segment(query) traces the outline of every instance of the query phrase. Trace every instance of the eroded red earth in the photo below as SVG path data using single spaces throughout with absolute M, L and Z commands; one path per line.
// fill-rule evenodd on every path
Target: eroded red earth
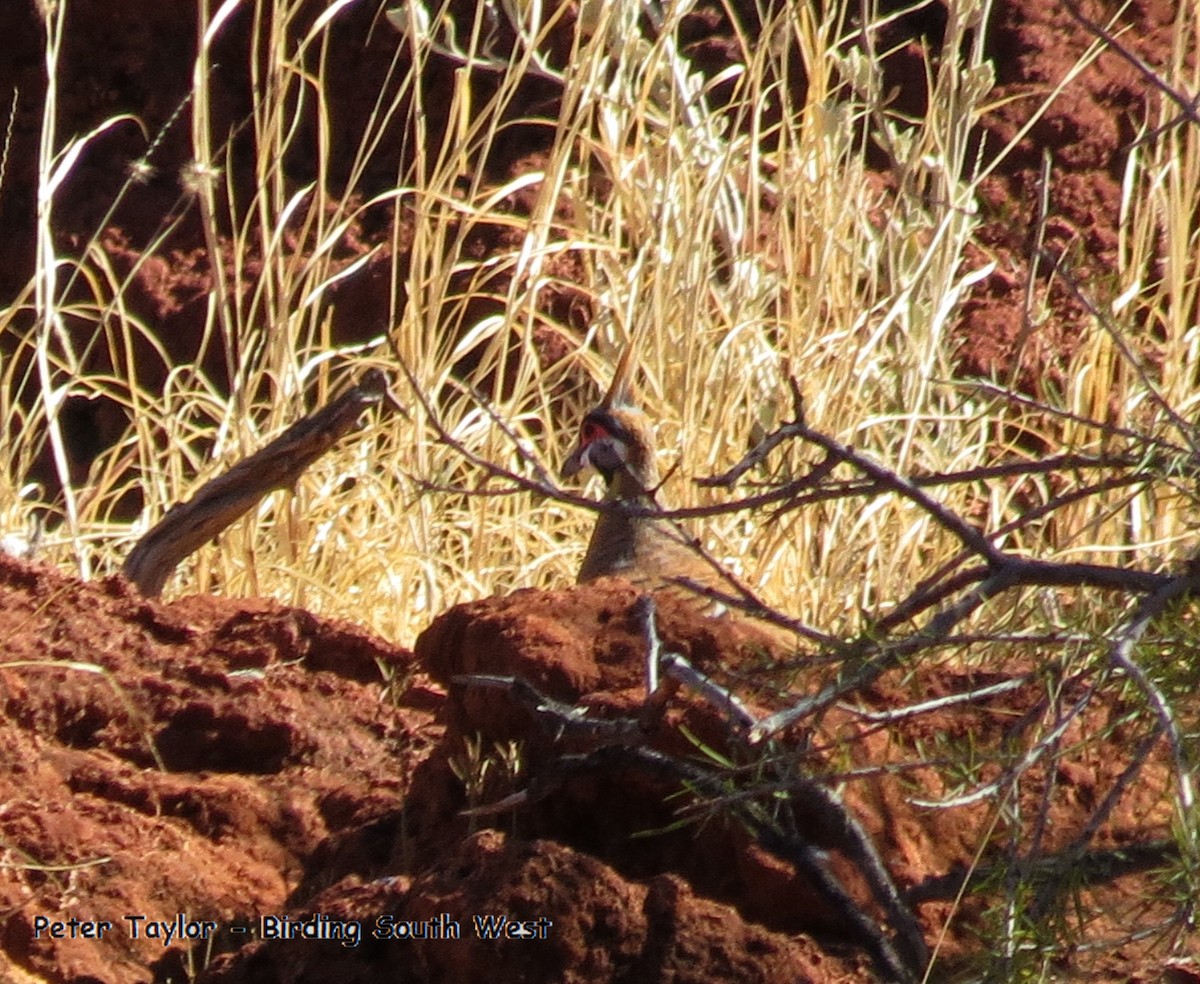
M 720 811 L 675 830 L 679 780 L 620 755 L 573 772 L 559 771 L 566 756 L 596 749 L 600 740 L 541 728 L 513 693 L 455 684 L 463 673 L 520 677 L 551 698 L 584 705 L 599 719 L 641 718 L 636 745 L 672 757 L 696 753 L 685 731 L 732 755 L 723 714 L 682 692 L 653 714 L 641 708 L 642 638 L 633 589 L 619 579 L 555 592 L 525 592 L 462 606 L 438 618 L 411 652 L 356 629 L 274 604 L 192 597 L 168 604 L 143 600 L 117 578 L 88 585 L 50 570 L 0 558 L 0 609 L 6 613 L 6 659 L 0 673 L 3 700 L 0 831 L 8 867 L 0 884 L 4 960 L 39 979 L 124 982 L 179 979 L 205 966 L 204 981 L 601 980 L 855 981 L 869 977 L 869 960 L 853 943 L 855 933 L 803 875 Z M 906 777 L 875 775 L 849 785 L 846 802 L 871 835 L 901 890 L 909 894 L 930 940 L 953 914 L 939 954 L 945 968 L 971 960 L 978 901 L 954 905 L 957 879 L 987 831 L 989 804 L 936 811 L 912 807 L 909 792 L 944 793 L 933 769 Z M 831 713 L 812 745 L 847 744 L 858 767 L 902 760 L 941 730 L 988 742 L 1041 698 L 1033 686 L 960 712 L 928 715 L 885 731 L 847 713 Z M 1095 838 L 1096 849 L 1116 848 L 1167 838 L 1171 820 L 1167 765 L 1153 760 Z M 758 657 L 731 626 L 714 625 L 665 600 L 659 612 L 664 640 L 718 680 Z M 1116 753 L 1109 762 L 1089 755 L 1058 769 L 1071 794 L 1051 812 L 1048 851 L 1068 843 L 1124 765 Z M 963 690 L 1029 669 L 1015 665 L 990 676 L 935 669 L 903 684 L 885 676 L 870 693 L 878 710 Z M 793 820 L 869 912 L 873 907 L 821 811 L 801 797 Z M 308 920 L 317 913 L 325 923 L 361 926 L 360 942 L 249 940 L 230 931 Z M 474 919 L 500 916 L 552 927 L 538 943 L 476 939 Z M 1137 868 L 1097 886 L 1091 899 L 1112 897 L 1114 936 L 1140 889 Z M 450 925 L 460 926 L 462 939 L 380 939 L 390 926 Z M 1108 954 L 1086 961 L 1095 979 L 1129 979 L 1130 960 Z M 494 770 L 473 782 L 469 742 L 480 734 Z M 528 801 L 482 817 L 468 812 L 522 790 L 535 792 Z M 519 775 L 506 775 L 495 752 L 519 741 Z M 1099 729 L 1112 708 L 1099 706 L 1079 723 L 1080 734 Z M 178 940 L 214 922 L 208 946 Z M 102 919 L 116 924 L 100 940 L 82 935 Z M 820 675 L 812 670 L 795 684 L 816 688 Z M 807 768 L 822 769 L 820 751 L 806 756 Z M 782 743 L 797 753 L 803 735 Z
M 621 582 L 480 601 L 443 614 L 419 640 L 382 641 L 362 629 L 268 603 L 193 597 L 166 604 L 142 599 L 116 579 L 87 584 L 45 568 L 0 557 L 0 702 L 0 976 L 13 981 L 323 981 L 864 981 L 871 961 L 810 882 L 722 811 L 677 828 L 679 780 L 624 758 L 562 772 L 563 755 L 594 750 L 598 741 L 547 732 L 512 693 L 455 684 L 459 673 L 517 675 L 553 698 L 586 704 L 597 717 L 637 717 L 641 746 L 665 755 L 695 755 L 684 730 L 730 752 L 723 716 L 684 692 L 651 712 L 641 706 L 643 639 L 632 611 L 633 591 Z M 1146 99 L 1145 84 L 1128 64 L 1110 52 L 1081 74 L 984 188 L 985 243 L 998 267 L 970 298 L 961 322 L 962 365 L 988 374 L 1016 357 L 1042 148 L 1055 152 L 1051 234 L 1080 242 L 1097 271 L 1112 261 L 1123 144 Z M 977 898 L 957 899 L 957 879 L 986 837 L 987 804 L 937 811 L 911 805 L 914 786 L 933 798 L 944 791 L 931 770 L 902 778 L 877 773 L 846 786 L 846 802 L 872 838 L 948 974 L 990 946 Z M 62 132 L 80 132 L 132 102 L 153 127 L 166 121 L 186 87 L 194 25 L 171 4 L 80 2 L 73 4 L 72 81 L 64 90 Z M 902 760 L 937 734 L 996 735 L 1037 698 L 1021 689 L 963 711 L 924 715 L 883 731 L 847 714 L 829 714 L 820 733 L 784 736 L 789 751 L 844 742 L 860 767 Z M 1006 0 L 994 4 L 999 103 L 1057 80 L 1092 38 L 1056 4 Z M 174 341 L 195 332 L 208 276 L 201 243 L 183 225 L 176 245 L 138 274 L 143 311 Z M 19 112 L 0 210 L 10 247 L 0 253 L 0 288 L 10 298 L 32 269 L 30 156 L 36 111 Z M 1154 759 L 1094 837 L 1097 849 L 1147 843 L 1170 837 L 1169 767 Z M 1064 763 L 1046 847 L 1071 841 L 1128 759 L 1118 752 Z M 1076 956 L 1063 978 L 1122 981 L 1197 980 L 1193 966 L 1131 944 Z M 662 613 L 666 637 L 719 677 L 757 658 L 735 635 L 667 607 Z M 119 269 L 128 269 L 178 191 L 153 181 L 115 216 L 103 241 Z M 1132 910 L 1152 922 L 1154 881 L 1134 866 L 1087 889 L 1087 902 L 1113 914 L 1090 929 L 1096 939 L 1121 937 Z M 40 92 L 40 30 L 30 7 L 15 15 L 0 66 L 0 91 Z M 68 193 L 58 215 L 66 243 L 87 233 L 124 174 L 98 160 Z M 271 915 L 302 921 L 313 914 L 364 927 L 360 943 L 260 940 L 231 931 Z M 373 336 L 385 327 L 388 305 L 381 280 L 365 274 L 339 288 L 339 332 Z M 914 677 L 884 676 L 869 695 L 878 710 L 987 682 L 960 671 L 932 668 Z M 381 35 L 332 72 L 362 81 L 337 90 L 340 112 L 363 114 L 373 102 L 370 86 L 395 45 Z M 1070 351 L 1077 309 L 1059 296 L 1061 316 L 1020 353 L 1025 380 L 1056 371 Z M 1147 0 L 1130 6 L 1128 42 L 1153 66 L 1166 59 L 1174 3 Z M 795 820 L 874 915 L 837 840 L 799 800 Z M 375 926 L 451 925 L 460 924 L 463 939 L 373 939 Z M 505 915 L 541 939 L 479 940 L 473 918 Z M 1005 103 L 985 123 L 997 141 L 1014 134 L 1028 107 Z M 719 56 L 723 16 L 701 9 L 694 30 Z M 536 794 L 497 813 L 463 812 L 523 790 Z M 376 9 L 362 4 L 338 28 L 364 34 Z M 135 160 L 142 148 L 116 134 L 109 162 Z M 184 136 L 171 132 L 163 152 L 186 161 Z M 201 929 L 215 922 L 209 944 L 166 936 Z M 939 29 L 934 16 L 900 24 L 917 35 Z M 507 776 L 500 764 L 515 741 L 521 774 Z M 1114 709 L 1096 706 L 1078 727 L 1099 726 Z M 515 143 L 499 172 L 538 149 Z M 245 113 L 236 87 L 219 113 Z M 821 679 L 807 670 L 792 685 L 804 693 Z M 388 232 L 361 228 L 363 252 Z M 83 935 L 103 919 L 115 923 L 100 939 Z M 993 667 L 998 679 L 1029 667 Z

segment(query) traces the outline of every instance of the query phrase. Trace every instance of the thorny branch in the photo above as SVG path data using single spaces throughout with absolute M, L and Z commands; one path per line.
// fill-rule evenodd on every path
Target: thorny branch
M 1052 797 L 1055 768 L 1071 743 L 1065 738 L 1115 673 L 1124 674 L 1139 688 L 1158 719 L 1152 733 L 1144 737 L 1120 779 L 1056 863 L 1081 858 L 1120 797 L 1137 780 L 1155 742 L 1165 735 L 1174 762 L 1179 806 L 1186 827 L 1195 811 L 1184 730 L 1165 693 L 1137 662 L 1132 651 L 1155 619 L 1181 600 L 1200 593 L 1200 569 L 1177 575 L 1102 564 L 1055 562 L 1017 555 L 1001 545 L 1007 535 L 1087 497 L 1125 488 L 1133 495 L 1153 483 L 1194 472 L 1192 438 L 1177 415 L 1171 418 L 1181 429 L 1182 445 L 1093 422 L 1119 450 L 1098 455 L 1064 454 L 1036 461 L 1008 462 L 946 474 L 905 476 L 806 423 L 800 386 L 791 380 L 795 417 L 767 436 L 730 470 L 699 484 L 731 490 L 788 442 L 801 442 L 820 451 L 817 463 L 797 478 L 710 506 L 678 510 L 640 508 L 618 502 L 598 503 L 562 489 L 513 428 L 476 393 L 475 397 L 516 450 L 519 472 L 474 453 L 442 425 L 431 402 L 412 381 L 437 439 L 480 470 L 482 484 L 464 494 L 532 494 L 598 512 L 609 510 L 675 521 L 747 510 L 789 511 L 823 499 L 892 495 L 906 498 L 961 544 L 960 552 L 910 591 L 856 639 L 839 639 L 768 607 L 735 582 L 733 595 L 680 582 L 727 605 L 792 629 L 816 649 L 803 659 L 840 666 L 837 676 L 787 707 L 757 721 L 737 698 L 668 658 L 647 664 L 705 695 L 711 704 L 727 708 L 735 738 L 746 752 L 776 747 L 767 740 L 798 723 L 814 721 L 833 706 L 867 690 L 880 676 L 913 656 L 961 638 L 954 631 L 982 607 L 1013 589 L 1090 587 L 1143 598 L 1112 641 L 1107 665 L 1064 678 L 1061 665 L 893 711 L 893 719 L 982 704 L 1002 693 L 1034 686 L 1042 676 L 1057 689 L 1075 688 L 1074 698 L 1031 738 L 1047 706 L 1038 704 L 1008 732 L 1013 741 L 1025 735 L 1022 751 L 984 784 L 924 805 L 939 809 L 1010 797 L 1032 776 L 1049 775 L 1042 800 Z M 778 786 L 759 774 L 749 791 L 730 790 L 727 777 L 669 759 L 647 748 L 638 723 L 573 721 L 571 709 L 557 707 L 520 682 L 499 679 L 459 681 L 506 688 L 516 699 L 536 704 L 537 717 L 558 727 L 590 728 L 602 747 L 590 756 L 561 759 L 551 775 L 535 782 L 526 795 L 536 796 L 574 770 L 596 768 L 615 756 L 671 772 L 692 790 L 742 818 L 765 846 L 818 880 L 829 875 L 819 857 L 759 813 L 742 811 L 743 804 Z M 888 917 L 894 940 L 880 930 L 837 881 L 821 888 L 828 901 L 846 914 L 880 972 L 889 979 L 910 980 L 924 967 L 924 944 L 915 921 L 892 887 L 882 860 L 845 806 L 835 799 L 837 814 L 859 870 Z M 935 498 L 931 490 L 957 483 L 1067 473 L 1098 476 L 1050 498 L 996 530 L 979 529 Z M 805 778 L 787 791 L 809 803 L 833 796 L 825 780 Z M 664 691 L 651 674 L 649 707 L 661 707 Z M 1045 866 L 1035 848 L 1019 872 L 1041 871 Z M 1037 898 L 1043 910 L 1054 901 L 1045 889 Z M 653 650 L 657 634 L 650 630 L 647 641 Z M 835 475 L 849 468 L 850 479 Z

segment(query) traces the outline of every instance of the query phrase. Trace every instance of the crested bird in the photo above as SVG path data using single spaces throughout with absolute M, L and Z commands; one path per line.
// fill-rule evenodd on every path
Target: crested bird
M 655 494 L 660 483 L 652 424 L 644 411 L 634 403 L 631 380 L 632 344 L 622 354 L 609 389 L 599 404 L 586 414 L 580 426 L 578 443 L 561 468 L 563 477 L 571 478 L 590 467 L 600 474 L 606 485 L 605 501 L 652 510 L 656 508 Z M 709 581 L 714 572 L 686 543 L 682 531 L 663 518 L 610 510 L 598 514 L 576 583 L 584 583 L 606 575 L 622 575 L 640 588 L 652 590 L 668 586 L 670 577 L 688 576 L 703 567 Z
M 751 617 L 740 618 L 716 601 L 689 590 L 678 581 L 685 578 L 703 587 L 734 594 L 731 584 L 700 552 L 678 523 L 654 514 L 635 515 L 615 508 L 598 514 L 576 583 L 584 583 L 609 575 L 624 577 L 641 590 L 690 600 L 706 616 L 734 615 L 741 622 L 752 624 L 756 633 L 770 636 L 770 648 L 795 644 L 794 634 Z M 602 400 L 582 418 L 577 444 L 562 466 L 562 477 L 572 478 L 589 466 L 599 473 L 606 484 L 605 501 L 652 511 L 661 508 L 655 498 L 660 482 L 652 420 L 635 402 L 632 381 L 632 341 L 623 351 L 610 386 Z

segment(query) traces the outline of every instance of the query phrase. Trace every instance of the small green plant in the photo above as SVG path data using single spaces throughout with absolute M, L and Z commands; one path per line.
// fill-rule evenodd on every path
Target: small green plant
M 494 742 L 491 753 L 484 750 L 485 739 L 479 735 L 463 738 L 463 752 L 450 758 L 448 764 L 454 775 L 462 782 L 467 799 L 467 813 L 470 830 L 475 829 L 477 811 L 516 791 L 516 784 L 522 772 L 522 743 L 517 741 Z

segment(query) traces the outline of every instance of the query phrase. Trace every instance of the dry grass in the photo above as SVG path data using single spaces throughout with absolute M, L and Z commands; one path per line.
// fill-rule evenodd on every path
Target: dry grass
M 394 269 L 395 346 L 426 393 L 440 393 L 443 420 L 464 446 L 520 468 L 513 448 L 450 369 L 467 350 L 485 347 L 469 386 L 510 373 L 512 390 L 488 397 L 549 467 L 560 459 L 588 392 L 551 411 L 551 390 L 584 371 L 601 382 L 624 339 L 639 338 L 642 394 L 659 427 L 664 470 L 677 469 L 666 496 L 679 507 L 714 499 L 687 480 L 724 469 L 788 414 L 786 373 L 802 380 L 810 422 L 903 472 L 965 469 L 1023 452 L 1000 434 L 1035 434 L 1051 449 L 1097 450 L 1105 439 L 1101 420 L 1168 437 L 1176 425 L 1162 405 L 1192 415 L 1197 269 L 1191 194 L 1197 179 L 1196 127 L 1177 127 L 1130 159 L 1122 236 L 1125 265 L 1097 305 L 1115 309 L 1086 345 L 1058 407 L 1092 420 L 1092 425 L 1009 404 L 956 381 L 948 335 L 958 304 L 979 272 L 963 260 L 973 230 L 975 181 L 994 164 L 967 155 L 969 130 L 987 109 L 991 75 L 975 26 L 984 7 L 957 4 L 941 51 L 928 53 L 932 106 L 923 120 L 890 115 L 877 70 L 838 4 L 821 21 L 812 8 L 785 5 L 745 47 L 729 104 L 712 110 L 701 79 L 675 48 L 672 18 L 647 36 L 622 4 L 587 7 L 578 32 L 544 169 L 496 189 L 475 165 L 487 152 L 523 73 L 555 74 L 539 56 L 539 35 L 558 28 L 537 3 L 524 9 L 523 43 L 498 55 L 481 24 L 448 37 L 441 16 L 396 15 L 418 29 L 397 36 L 416 66 L 445 56 L 501 79 L 496 96 L 477 106 L 461 78 L 444 142 L 431 146 L 421 116 L 404 121 L 412 145 L 427 148 L 381 199 L 412 221 L 411 263 Z M 141 528 L 116 527 L 105 518 L 131 475 L 147 490 L 145 524 L 223 465 L 259 446 L 349 373 L 369 363 L 396 369 L 386 346 L 338 353 L 329 345 L 329 285 L 358 273 L 335 250 L 364 204 L 352 195 L 332 197 L 321 180 L 296 188 L 282 168 L 305 116 L 325 162 L 334 128 L 321 72 L 337 4 L 295 44 L 286 31 L 299 5 L 259 0 L 253 117 L 257 194 L 235 206 L 223 144 L 209 122 L 210 43 L 227 27 L 228 3 L 202 22 L 190 115 L 194 161 L 185 178 L 215 261 L 206 345 L 224 347 L 236 372 L 210 381 L 188 365 L 172 366 L 165 392 L 146 391 L 131 352 L 158 348 L 149 329 L 124 307 L 126 289 L 94 241 L 74 257 L 55 253 L 53 193 L 94 139 L 56 134 L 53 78 L 45 100 L 39 263 L 26 294 L 0 313 L 0 329 L 20 337 L 18 356 L 4 363 L 0 409 L 26 423 L 4 450 L 7 480 L 0 502 L 8 531 L 21 530 L 34 493 L 14 486 L 47 434 L 62 475 L 67 470 L 56 408 L 65 394 L 113 396 L 133 420 L 123 440 L 97 463 L 89 484 L 68 493 L 42 551 L 85 572 L 111 570 Z M 592 516 L 548 501 L 427 492 L 422 484 L 470 486 L 473 479 L 454 452 L 433 442 L 419 406 L 410 418 L 375 422 L 318 467 L 294 494 L 276 496 L 183 574 L 176 589 L 264 594 L 364 621 L 405 640 L 449 602 L 494 591 L 569 582 Z M 904 499 L 838 500 L 769 521 L 738 513 L 707 523 L 708 544 L 770 599 L 833 632 L 848 632 L 950 554 L 957 544 Z M 1084 558 L 1121 551 L 1143 563 L 1177 554 L 1193 511 L 1149 493 L 1094 498 L 1020 533 L 1022 550 Z M 554 279 L 556 257 L 578 254 L 598 316 L 585 339 L 548 320 L 535 299 Z M 382 128 L 421 96 L 421 72 L 395 72 L 359 145 L 359 167 L 384 154 Z M 947 490 L 942 501 L 991 529 L 1014 517 L 1014 486 L 964 484 Z M 459 258 L 462 244 L 479 223 L 503 223 L 522 232 L 520 247 L 477 263 Z M 63 327 L 69 318 L 94 324 L 116 370 L 88 376 Z M 500 272 L 507 274 L 503 316 L 466 324 L 467 301 Z M 539 372 L 533 334 L 539 327 L 564 334 L 577 353 L 567 365 Z M 868 127 L 894 163 L 887 188 L 866 176 L 862 134 Z M 52 7 L 47 51 L 53 66 L 71 5 Z M 535 196 L 529 220 L 514 218 L 503 200 L 520 186 Z M 796 103 L 791 53 L 799 52 L 810 80 L 804 104 Z M 1194 26 L 1180 15 L 1178 83 L 1187 89 L 1185 59 Z M 87 284 L 88 302 L 63 303 L 66 280 Z M 803 450 L 772 463 L 777 476 L 803 468 Z M 1148 320 L 1163 341 L 1154 354 L 1138 342 Z M 20 386 L 45 395 L 30 407 L 14 397 Z

